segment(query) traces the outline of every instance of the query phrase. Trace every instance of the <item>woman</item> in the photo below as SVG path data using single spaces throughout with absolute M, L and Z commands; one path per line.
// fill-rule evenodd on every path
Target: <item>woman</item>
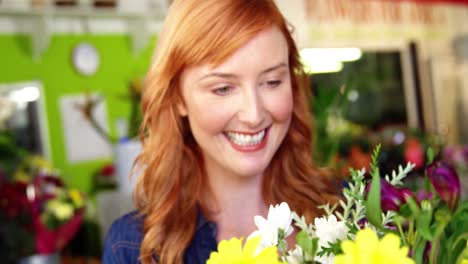
M 272 0 L 175 0 L 172 5 L 158 42 L 154 60 L 148 74 L 142 104 L 144 115 L 141 137 L 144 146 L 136 164 L 145 164 L 136 188 L 135 195 L 138 212 L 127 215 L 116 221 L 108 232 L 104 253 L 104 263 L 135 263 L 139 259 L 143 263 L 205 263 L 211 252 L 216 250 L 218 241 L 232 237 L 246 237 L 255 230 L 253 219 L 255 215 L 266 215 L 268 206 L 285 200 L 292 209 L 310 219 L 320 213 L 316 206 L 327 202 L 332 195 L 331 186 L 320 171 L 311 165 L 311 118 L 308 104 L 310 100 L 307 79 L 299 59 L 299 55 L 286 22 Z

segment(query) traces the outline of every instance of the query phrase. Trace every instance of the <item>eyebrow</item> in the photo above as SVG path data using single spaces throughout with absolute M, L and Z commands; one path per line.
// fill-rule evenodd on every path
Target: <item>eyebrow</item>
M 200 81 L 206 78 L 211 77 L 217 77 L 231 79 L 236 77 L 236 74 L 227 73 L 219 72 L 213 72 L 211 73 L 210 73 L 201 77 L 198 81 Z M 280 68 L 286 67 L 287 69 L 288 65 L 285 63 L 282 62 L 274 66 L 268 68 L 262 71 L 260 74 L 265 74 L 276 70 Z

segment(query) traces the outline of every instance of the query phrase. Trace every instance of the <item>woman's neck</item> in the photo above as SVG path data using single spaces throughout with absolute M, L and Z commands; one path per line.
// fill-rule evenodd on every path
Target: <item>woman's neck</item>
M 212 218 L 217 224 L 218 228 L 217 237 L 218 241 L 235 237 L 246 237 L 252 233 L 256 228 L 253 219 L 255 215 L 259 215 L 266 216 L 268 209 L 263 200 L 261 189 L 261 175 L 254 177 L 243 178 L 221 177 L 208 177 L 209 179 L 211 190 L 209 197 L 206 197 L 207 204 L 213 213 Z

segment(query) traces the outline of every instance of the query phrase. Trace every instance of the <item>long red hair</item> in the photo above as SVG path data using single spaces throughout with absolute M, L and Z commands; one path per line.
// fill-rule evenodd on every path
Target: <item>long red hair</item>
M 176 0 L 172 4 L 158 41 L 152 65 L 148 73 L 142 99 L 143 119 L 140 136 L 143 144 L 143 149 L 136 162 L 137 168 L 143 170 L 136 185 L 135 198 L 137 207 L 144 216 L 144 236 L 141 246 L 141 263 L 152 263 L 152 255 L 158 255 L 160 263 L 182 263 L 184 251 L 190 243 L 194 234 L 198 210 L 198 206 L 203 206 L 200 201 L 202 186 L 207 186 L 201 153 L 191 134 L 187 121 L 177 113 L 177 104 L 181 99 L 179 77 L 186 67 L 209 63 L 219 65 L 261 31 L 276 25 L 283 33 L 289 48 L 289 61 L 292 83 L 294 108 L 290 128 L 284 140 L 264 174 L 263 187 L 263 198 L 268 205 L 286 201 L 292 209 L 310 219 L 319 213 L 316 205 L 325 203 L 332 192 L 323 173 L 312 165 L 312 144 L 310 102 L 310 90 L 307 77 L 300 62 L 297 48 L 291 35 L 290 28 L 272 0 Z

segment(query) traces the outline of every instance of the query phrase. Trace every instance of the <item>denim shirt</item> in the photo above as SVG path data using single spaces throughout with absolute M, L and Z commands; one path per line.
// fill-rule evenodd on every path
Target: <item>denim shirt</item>
M 119 218 L 112 224 L 106 236 L 104 247 L 102 260 L 103 264 L 107 264 L 116 263 L 116 264 L 139 263 L 140 248 L 143 237 L 142 229 L 143 225 L 144 217 L 140 216 L 134 211 Z M 189 245 L 184 254 L 184 264 L 205 264 L 209 257 L 210 253 L 217 250 L 216 232 L 217 232 L 216 224 L 207 220 L 203 215 L 200 210 L 198 214 L 197 224 L 194 237 L 192 241 Z M 157 263 L 157 255 L 155 259 Z

